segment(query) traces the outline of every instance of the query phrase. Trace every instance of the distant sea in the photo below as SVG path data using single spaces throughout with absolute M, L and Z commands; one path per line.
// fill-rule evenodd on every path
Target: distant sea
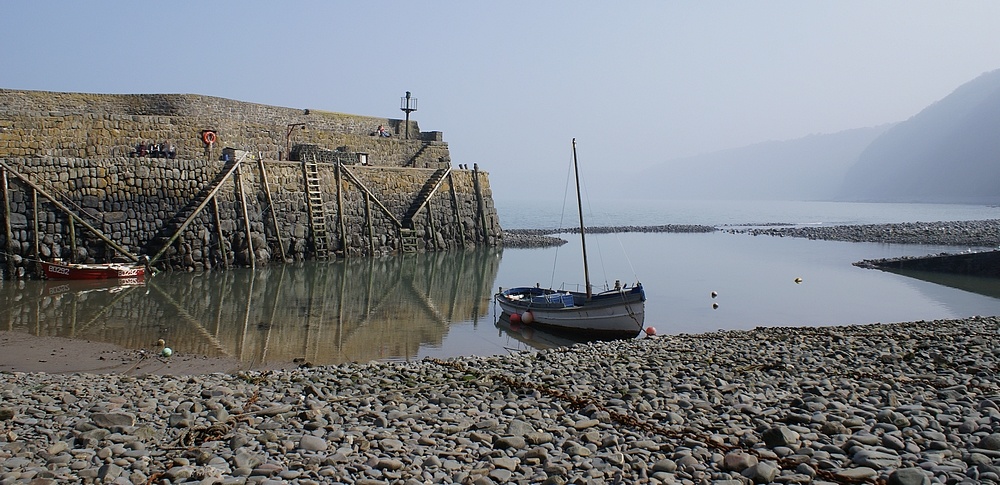
M 1000 219 L 1000 207 L 976 205 L 832 202 L 820 201 L 670 200 L 631 200 L 623 198 L 593 202 L 584 202 L 585 225 L 592 226 L 686 224 L 725 225 L 783 223 L 798 225 L 831 225 Z M 575 201 L 526 199 L 499 199 L 495 201 L 502 227 L 506 229 L 575 227 L 578 223 Z

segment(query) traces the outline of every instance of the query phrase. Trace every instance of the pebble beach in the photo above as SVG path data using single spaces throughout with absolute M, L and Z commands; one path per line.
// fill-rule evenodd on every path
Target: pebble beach
M 998 372 L 1000 318 L 977 317 L 969 319 L 817 328 L 766 328 L 592 343 L 545 351 L 405 363 L 362 363 L 325 367 L 198 375 L 67 374 L 4 372 L 0 387 L 0 483 L 304 483 L 405 484 L 432 483 L 654 483 L 886 483 L 895 484 L 1000 482 L 1000 390 Z

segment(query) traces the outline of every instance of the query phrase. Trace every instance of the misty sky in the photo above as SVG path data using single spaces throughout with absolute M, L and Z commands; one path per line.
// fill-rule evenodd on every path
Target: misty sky
M 444 1 L 426 2 L 244 1 L 100 2 L 4 0 L 0 17 L 0 88 L 107 93 L 194 93 L 273 105 L 402 118 L 398 100 L 408 89 L 420 102 L 413 116 L 423 131 L 443 131 L 455 163 L 477 163 L 490 173 L 495 199 L 551 194 L 561 198 L 570 156 L 570 138 L 578 138 L 581 161 L 592 185 L 614 175 L 613 168 L 629 164 L 645 166 L 680 157 L 773 140 L 780 140 L 905 120 L 983 72 L 1000 68 L 1000 1 L 922 1 L 918 0 L 614 2 L 563 1 L 497 2 Z

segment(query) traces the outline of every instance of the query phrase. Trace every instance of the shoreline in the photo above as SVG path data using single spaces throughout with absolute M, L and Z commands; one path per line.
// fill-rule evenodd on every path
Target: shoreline
M 296 483 L 350 482 L 359 483 L 668 483 L 723 481 L 856 483 L 880 479 L 892 483 L 923 483 L 932 476 L 939 481 L 1000 480 L 1000 354 L 995 349 L 1000 317 L 976 318 L 838 327 L 774 328 L 677 335 L 610 343 L 600 342 L 546 351 L 406 363 L 362 363 L 306 369 L 190 375 L 65 374 L 6 372 L 0 390 L 0 483 L 42 479 L 52 482 L 73 478 L 137 483 L 149 481 L 235 483 L 273 479 Z
M 623 233 L 632 232 L 655 233 L 700 233 L 721 231 L 730 234 L 744 234 L 756 236 L 793 237 L 822 240 L 900 244 L 914 244 L 993 248 L 1000 246 L 1000 219 L 971 221 L 948 221 L 852 225 L 810 226 L 800 227 L 785 223 L 768 223 L 714 226 L 695 225 L 615 226 L 598 226 L 585 228 L 588 233 Z M 578 228 L 560 229 L 504 229 L 504 247 L 515 248 L 530 248 L 560 246 L 568 241 L 551 235 L 562 233 L 580 233 Z

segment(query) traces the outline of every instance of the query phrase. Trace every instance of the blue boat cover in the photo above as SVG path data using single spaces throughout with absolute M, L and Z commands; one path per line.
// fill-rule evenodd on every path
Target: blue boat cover
M 574 306 L 574 299 L 572 295 L 564 293 L 553 293 L 542 295 L 534 296 L 531 298 L 531 302 L 537 304 L 556 305 L 560 305 L 563 307 L 570 307 Z

